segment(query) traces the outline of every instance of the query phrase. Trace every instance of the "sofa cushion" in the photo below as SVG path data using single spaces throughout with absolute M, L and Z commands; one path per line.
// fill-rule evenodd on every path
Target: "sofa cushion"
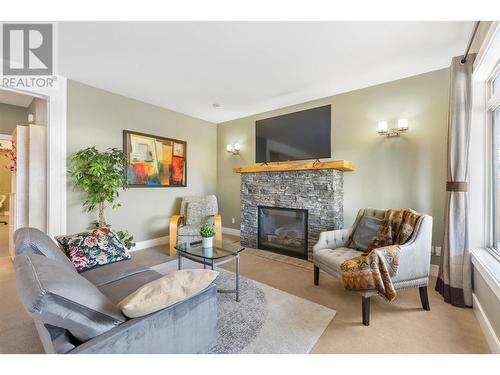
M 161 273 L 151 270 L 147 270 L 113 282 L 103 285 L 98 288 L 102 293 L 114 303 L 116 304 L 127 296 L 135 291 L 139 288 L 148 283 L 152 281 L 162 277 Z
M 119 309 L 92 284 L 73 270 L 56 261 L 40 255 L 32 254 L 19 254 L 14 261 L 17 288 L 20 299 L 25 308 L 32 317 L 44 323 L 66 329 L 76 338 L 81 341 L 86 341 L 107 331 L 126 321 Z
M 313 262 L 318 266 L 328 272 L 339 280 L 341 280 L 340 266 L 344 261 L 360 255 L 361 255 L 360 251 L 351 248 L 343 247 L 333 249 L 324 249 L 314 252 L 313 257 Z
M 86 271 L 98 266 L 101 266 L 120 261 L 132 258 L 126 251 L 124 246 L 115 233 L 107 228 L 98 228 L 93 230 L 70 235 L 60 236 L 55 238 L 63 247 L 67 255 L 78 272 Z
M 215 279 L 218 276 L 219 272 L 211 270 L 199 269 L 191 270 L 187 269 L 185 270 L 178 270 L 146 284 L 122 300 L 118 305 L 124 315 L 130 318 L 136 318 L 150 314 L 168 307 L 186 299 L 200 292 L 209 286 Z
M 384 220 L 371 216 L 363 216 L 359 222 L 352 236 L 352 240 L 349 247 L 362 251 L 366 251 L 372 240 L 375 235 L 382 224 Z
M 93 284 L 98 287 L 121 279 L 135 274 L 137 273 L 146 271 L 148 268 L 138 262 L 133 258 L 131 259 L 113 263 L 81 272 L 81 275 Z
M 38 229 L 34 228 L 24 227 L 15 231 L 14 236 L 15 253 L 18 255 L 27 253 L 32 254 L 42 255 L 46 257 L 60 262 L 75 272 L 73 265 L 58 245 L 47 235 Z

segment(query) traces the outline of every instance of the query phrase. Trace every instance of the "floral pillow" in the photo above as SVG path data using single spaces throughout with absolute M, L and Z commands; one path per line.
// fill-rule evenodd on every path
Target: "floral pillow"
M 98 228 L 93 230 L 76 234 L 56 237 L 59 244 L 63 247 L 66 254 L 71 261 L 78 272 L 86 271 L 96 267 L 124 260 L 128 260 L 132 257 L 126 252 L 125 248 L 115 233 L 106 228 Z

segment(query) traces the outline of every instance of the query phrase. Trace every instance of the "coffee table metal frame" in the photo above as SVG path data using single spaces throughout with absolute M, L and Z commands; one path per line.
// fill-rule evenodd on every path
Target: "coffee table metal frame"
M 189 253 L 185 250 L 181 250 L 178 248 L 176 248 L 177 254 L 178 270 L 182 270 L 182 257 L 186 258 L 198 263 L 203 264 L 204 268 L 210 267 L 213 271 L 214 268 L 226 263 L 233 261 L 235 261 L 235 289 L 225 290 L 227 289 L 218 289 L 218 293 L 235 293 L 236 301 L 239 302 L 239 281 L 240 259 L 240 252 L 244 250 L 243 248 L 235 254 L 228 253 L 227 256 L 216 259 L 210 258 L 206 258 L 202 256 L 194 255 Z

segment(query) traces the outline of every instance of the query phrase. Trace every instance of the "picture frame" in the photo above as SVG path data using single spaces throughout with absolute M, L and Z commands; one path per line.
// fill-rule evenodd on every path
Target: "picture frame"
M 173 187 L 187 187 L 187 142 L 177 139 L 154 135 L 128 130 L 123 130 L 123 151 L 126 157 L 126 162 L 124 168 L 125 175 L 130 187 L 162 188 Z

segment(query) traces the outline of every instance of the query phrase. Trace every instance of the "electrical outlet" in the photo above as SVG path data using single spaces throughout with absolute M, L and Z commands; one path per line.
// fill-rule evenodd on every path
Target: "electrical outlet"
M 232 218 L 231 220 L 232 224 L 235 224 L 235 218 Z
M 435 246 L 434 249 L 435 255 L 440 256 L 441 254 L 441 247 Z

